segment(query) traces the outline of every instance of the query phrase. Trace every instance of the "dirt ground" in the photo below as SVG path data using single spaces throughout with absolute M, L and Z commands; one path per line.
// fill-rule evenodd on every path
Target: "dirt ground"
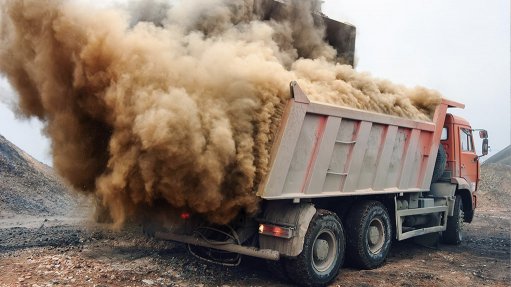
M 224 286 L 290 286 L 275 279 L 267 270 L 264 261 L 245 257 L 239 267 L 224 267 L 203 262 L 189 255 L 184 245 L 158 241 L 144 237 L 140 227 L 134 226 L 119 232 L 111 231 L 108 227 L 92 222 L 82 208 L 66 217 L 60 216 L 54 217 L 0 216 L 0 286 Z M 465 237 L 461 246 L 440 245 L 436 247 L 425 247 L 412 241 L 394 242 L 390 255 L 385 265 L 375 270 L 367 271 L 352 269 L 348 267 L 343 268 L 333 286 L 511 286 L 511 242 L 510 238 L 511 222 L 511 186 L 506 190 L 481 192 L 480 205 L 473 223 L 464 225 Z

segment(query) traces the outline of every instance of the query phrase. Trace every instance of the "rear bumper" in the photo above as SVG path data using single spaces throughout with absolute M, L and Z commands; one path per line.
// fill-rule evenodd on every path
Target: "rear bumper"
M 209 248 L 226 251 L 259 258 L 276 261 L 280 259 L 280 254 L 278 251 L 267 249 L 260 249 L 253 247 L 248 247 L 230 243 L 210 241 L 207 241 L 203 239 L 187 235 L 177 234 L 172 233 L 168 232 L 155 232 L 155 238 L 165 240 L 169 240 L 177 242 Z

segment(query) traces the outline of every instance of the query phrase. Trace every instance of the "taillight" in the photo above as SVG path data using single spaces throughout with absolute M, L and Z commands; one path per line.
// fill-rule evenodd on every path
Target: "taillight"
M 259 227 L 259 233 L 265 235 L 266 235 L 288 239 L 293 237 L 293 229 L 289 227 L 283 227 L 274 225 L 266 224 L 260 224 Z
M 186 220 L 190 218 L 190 214 L 186 212 L 184 212 L 180 214 L 180 218 L 184 220 Z

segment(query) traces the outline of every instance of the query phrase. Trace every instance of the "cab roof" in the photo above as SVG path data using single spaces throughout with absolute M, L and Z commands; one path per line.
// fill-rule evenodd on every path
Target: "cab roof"
M 446 115 L 446 119 L 445 124 L 453 124 L 464 125 L 470 127 L 470 123 L 462 117 L 458 116 L 449 113 Z

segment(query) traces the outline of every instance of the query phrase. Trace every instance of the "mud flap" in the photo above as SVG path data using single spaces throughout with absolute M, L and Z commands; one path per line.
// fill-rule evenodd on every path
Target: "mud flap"
M 293 229 L 294 233 L 293 237 L 289 239 L 281 238 L 265 235 L 259 235 L 259 240 L 260 248 L 274 250 L 278 251 L 280 254 L 292 257 L 297 256 L 302 252 L 306 233 L 310 223 L 317 209 L 310 203 L 294 204 L 289 202 L 279 201 L 274 202 L 269 202 L 266 207 L 262 218 L 260 219 L 261 223 L 266 223 L 290 227 Z
M 464 222 L 469 223 L 471 223 L 474 217 L 474 210 L 469 210 L 471 211 L 464 211 Z

